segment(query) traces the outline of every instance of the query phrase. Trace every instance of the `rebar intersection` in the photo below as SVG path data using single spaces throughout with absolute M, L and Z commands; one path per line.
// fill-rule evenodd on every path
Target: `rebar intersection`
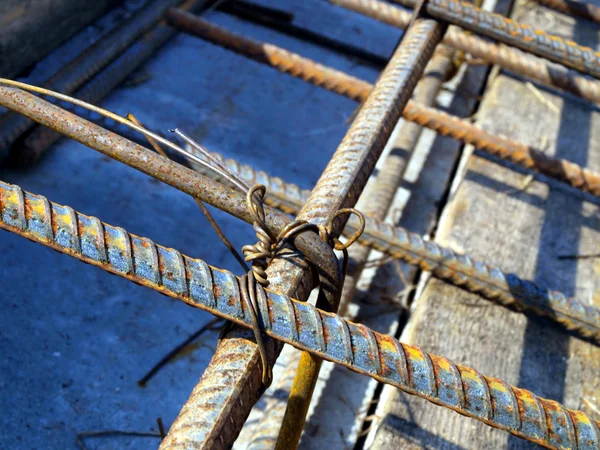
M 524 438 L 552 448 L 600 448 L 600 424 L 581 412 L 568 410 L 563 406 L 451 362 L 367 329 L 279 294 L 269 292 L 267 304 L 261 304 L 261 325 L 269 336 L 397 387 Z M 41 243 L 242 325 L 248 326 L 250 320 L 239 292 L 238 280 L 232 275 L 128 233 L 75 212 L 71 208 L 49 203 L 45 198 L 23 192 L 19 187 L 0 184 L 0 227 Z M 546 314 L 554 318 L 557 311 L 566 313 L 567 319 L 558 321 L 592 339 L 598 339 L 599 311 L 573 299 L 541 290 L 534 285 L 505 275 L 405 232 L 371 220 L 362 242 L 432 271 L 441 278 L 467 288 L 511 306 L 525 297 L 525 306 L 518 305 L 516 309 L 528 309 L 527 301 L 539 297 L 550 301 L 554 308 Z M 317 191 L 308 197 L 309 209 L 304 216 L 317 223 L 356 200 L 389 133 L 388 124 L 373 126 L 365 115 L 364 129 L 354 133 L 370 142 L 358 144 L 351 138 L 345 144 L 352 153 L 363 144 L 362 157 L 348 159 L 346 149 L 322 179 L 321 194 Z M 488 22 L 499 29 L 489 32 L 494 37 L 596 76 L 600 73 L 595 54 L 587 49 L 538 34 L 535 43 L 524 44 L 514 37 L 508 37 L 496 18 L 465 4 L 429 0 L 427 11 L 439 20 L 467 25 L 453 10 L 465 11 L 485 25 L 468 25 L 481 32 Z M 441 37 L 443 25 L 431 19 L 419 19 L 414 34 L 422 33 L 411 57 L 400 64 L 409 74 L 403 102 L 407 101 L 421 71 Z M 138 156 L 131 158 L 113 152 L 112 156 L 196 196 L 200 185 L 224 193 L 223 188 L 199 178 L 175 179 L 160 173 L 157 166 L 149 170 Z M 185 430 L 174 427 L 160 448 L 182 448 L 188 443 L 202 443 L 205 439 L 198 425 L 196 411 L 192 411 L 192 422 L 186 422 Z M 296 212 L 304 204 L 305 194 L 280 182 L 286 194 L 278 196 L 288 212 Z M 390 97 L 378 82 L 372 95 L 370 86 L 355 97 L 372 102 L 375 108 Z M 213 194 L 213 204 L 235 211 L 234 201 Z M 61 130 L 60 122 L 51 123 L 50 114 L 44 119 L 44 105 L 39 102 L 38 120 Z M 349 188 L 338 188 L 340 167 L 353 176 L 346 179 Z M 324 247 L 313 244 L 298 245 L 317 255 Z M 27 114 L 32 105 L 17 101 L 12 106 Z M 204 398 L 193 394 L 193 408 L 201 408 Z M 254 390 L 254 398 L 261 393 L 255 382 L 245 387 Z M 273 213 L 270 219 L 280 226 L 285 220 Z M 385 115 L 394 107 L 403 109 L 394 102 L 380 112 Z M 498 287 L 513 295 L 509 299 L 495 291 Z M 173 24 L 178 13 L 172 9 L 167 16 Z M 586 182 L 580 184 L 596 195 L 595 188 Z M 212 442 L 216 446 L 230 446 L 223 439 Z M 256 371 L 255 357 L 251 355 L 248 364 Z M 341 233 L 343 224 L 340 220 L 336 225 L 336 234 Z M 411 118 L 411 104 L 402 113 Z M 77 139 L 77 131 L 72 126 L 70 136 Z M 528 37 L 527 28 L 521 27 L 519 32 Z M 465 140 L 461 127 L 455 134 Z M 519 147 L 516 151 L 527 154 L 527 148 Z M 231 431 L 237 436 L 241 423 Z M 9 94 L 17 99 L 21 94 L 13 91 Z M 175 165 L 159 166 L 173 171 Z M 305 273 L 298 272 L 298 284 Z M 417 123 L 428 126 L 429 119 Z M 237 217 L 245 215 L 238 207 Z M 299 192 L 304 199 L 293 199 Z M 498 146 L 510 146 L 501 140 Z M 555 42 L 548 47 L 545 39 Z M 352 219 L 346 229 L 353 229 Z M 540 306 L 532 308 L 539 314 Z M 390 115 L 397 118 L 401 111 Z M 361 181 L 356 185 L 356 173 Z M 560 179 L 560 170 L 554 170 Z

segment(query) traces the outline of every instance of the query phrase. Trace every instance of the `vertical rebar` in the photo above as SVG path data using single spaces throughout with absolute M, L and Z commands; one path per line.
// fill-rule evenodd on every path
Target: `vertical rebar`
M 409 29 L 360 110 L 356 118 L 311 194 L 299 217 L 321 225 L 333 224 L 332 233 L 337 237 L 348 219 L 334 216 L 338 210 L 355 204 L 404 109 L 445 31 L 445 26 L 431 20 L 417 19 Z M 299 442 L 314 389 L 322 363 L 322 359 L 303 351 L 293 384 L 290 390 L 290 396 L 275 448 L 279 450 L 296 448 Z M 357 167 L 361 171 L 356 175 Z
M 330 238 L 338 237 L 347 218 L 333 219 L 339 209 L 354 205 L 368 178 L 392 130 L 443 33 L 443 27 L 430 20 L 418 22 L 402 41 L 373 91 L 339 147 L 298 217 L 323 226 L 331 222 Z M 242 367 L 237 366 L 236 375 L 232 375 L 226 383 L 218 363 L 222 353 L 218 349 L 207 371 L 211 376 L 203 376 L 195 390 L 185 411 L 193 410 L 192 404 L 200 406 L 199 392 L 208 394 L 216 390 L 220 393 L 216 403 L 195 414 L 182 414 L 175 422 L 161 448 L 165 449 L 184 448 L 194 445 L 210 448 L 227 448 L 237 436 L 251 408 L 262 392 L 261 385 L 255 382 L 260 378 L 256 345 L 247 341 L 237 341 L 236 361 L 245 361 Z M 308 295 L 305 280 L 306 268 L 294 261 L 276 260 L 270 267 L 269 279 L 276 287 L 284 292 L 295 291 L 302 300 Z M 197 19 L 189 14 L 171 9 L 167 15 L 169 21 L 185 31 L 193 28 Z M 254 347 L 251 355 L 240 350 L 249 346 Z M 278 344 L 275 353 L 276 357 L 282 346 Z M 202 443 L 197 440 L 198 436 L 204 437 Z M 236 414 L 227 416 L 231 411 Z
M 386 157 L 381 169 L 375 177 L 374 184 L 368 192 L 368 200 L 364 202 L 363 214 L 378 220 L 383 220 L 403 179 L 404 171 L 413 150 L 421 134 L 422 127 L 406 121 L 402 126 L 391 151 Z M 445 47 L 439 46 L 430 61 L 422 78 L 415 89 L 412 101 L 429 105 L 433 104 L 444 81 L 453 69 L 452 52 Z M 268 401 L 265 413 L 261 419 L 248 445 L 248 450 L 270 450 L 274 448 L 281 428 L 282 421 L 286 408 L 295 408 L 295 405 L 287 405 L 287 399 L 278 396 Z M 352 245 L 348 251 L 351 264 L 345 278 L 338 314 L 345 317 L 347 308 L 354 295 L 357 281 L 372 248 L 362 245 Z M 295 352 L 286 362 L 284 373 L 292 373 L 298 367 L 310 367 L 315 363 L 314 356 L 303 356 L 307 361 L 300 365 L 301 355 Z M 283 377 L 277 381 L 276 392 L 290 392 L 290 401 L 296 401 L 299 393 L 293 391 L 294 377 Z M 317 380 L 307 379 L 306 373 L 298 371 L 296 377 L 308 384 Z

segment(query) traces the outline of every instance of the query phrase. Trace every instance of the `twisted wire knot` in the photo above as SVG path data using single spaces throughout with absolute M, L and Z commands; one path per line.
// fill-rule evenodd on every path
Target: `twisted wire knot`
M 259 319 L 260 311 L 260 302 L 266 303 L 266 293 L 264 289 L 270 285 L 266 271 L 269 264 L 277 255 L 286 242 L 307 231 L 312 231 L 319 234 L 320 238 L 334 249 L 342 251 L 344 255 L 343 266 L 344 277 L 346 272 L 348 256 L 347 248 L 359 238 L 365 227 L 365 220 L 363 214 L 352 208 L 343 208 L 336 212 L 324 226 L 318 226 L 307 221 L 296 219 L 284 227 L 276 237 L 267 226 L 263 200 L 267 190 L 264 185 L 257 184 L 248 190 L 246 197 L 247 208 L 253 219 L 253 227 L 259 241 L 252 245 L 246 245 L 241 248 L 247 262 L 251 262 L 252 266 L 248 273 L 242 276 L 240 282 L 240 289 L 243 299 L 251 318 L 254 335 L 261 355 L 262 373 L 262 382 L 265 387 L 270 386 L 272 379 L 272 367 L 268 362 L 266 348 L 263 338 L 261 324 Z M 354 214 L 358 216 L 360 225 L 356 233 L 343 244 L 339 239 L 331 237 L 334 220 L 343 214 Z

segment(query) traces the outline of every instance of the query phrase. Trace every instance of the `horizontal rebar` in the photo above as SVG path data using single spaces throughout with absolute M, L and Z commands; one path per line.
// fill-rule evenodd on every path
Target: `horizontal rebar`
M 596 449 L 600 446 L 600 424 L 582 412 L 567 409 L 560 403 L 541 398 L 528 391 L 511 386 L 502 380 L 485 376 L 471 368 L 457 365 L 443 357 L 432 355 L 415 346 L 400 343 L 392 337 L 375 332 L 365 326 L 347 321 L 336 315 L 321 311 L 310 305 L 267 290 L 267 299 L 259 305 L 261 326 L 269 336 L 365 375 L 466 415 L 525 439 L 553 448 Z M 252 327 L 250 314 L 240 294 L 240 280 L 229 272 L 210 267 L 203 261 L 183 255 L 176 250 L 163 247 L 146 238 L 135 236 L 120 228 L 103 223 L 99 219 L 81 214 L 68 207 L 49 202 L 45 197 L 25 192 L 19 187 L 0 182 L 0 228 L 17 234 L 206 311 L 246 327 Z
M 575 71 L 522 52 L 518 49 L 489 41 L 455 27 L 450 27 L 445 35 L 443 40 L 444 44 L 468 54 L 487 63 L 498 65 L 504 69 L 554 88 L 558 88 L 594 102 L 600 103 L 600 81 L 588 78 Z M 403 29 L 407 27 L 411 16 L 410 12 L 388 3 L 377 0 L 328 0 L 332 3 L 368 16 L 387 24 Z
M 426 11 L 433 17 L 459 26 L 467 30 L 481 34 L 504 43 L 579 71 L 600 79 L 600 53 L 593 49 L 548 33 L 542 30 L 537 30 L 528 25 L 524 25 L 503 16 L 480 9 L 469 3 L 455 0 L 428 0 L 426 4 Z M 413 9 L 419 0 L 391 0 Z
M 583 191 L 600 197 L 600 174 L 569 161 L 552 157 L 519 142 L 495 136 L 464 120 L 437 110 L 409 101 L 403 112 L 403 118 L 433 130 L 442 135 L 451 137 L 492 155 L 559 180 Z M 230 32 L 203 19 L 195 18 L 193 22 L 179 23 L 183 30 L 260 62 L 310 83 L 360 102 L 365 101 L 372 88 L 372 84 L 331 68 L 318 64 L 311 60 L 273 45 L 252 40 Z M 172 17 L 169 11 L 167 17 L 170 21 Z
M 171 160 L 163 157 L 146 148 L 134 143 L 123 137 L 107 130 L 40 98 L 16 88 L 0 86 L 0 104 L 93 149 L 134 168 L 202 201 L 231 214 L 248 223 L 253 223 L 253 217 L 247 209 L 245 194 L 229 188 Z M 338 269 L 332 249 L 318 237 L 317 233 L 307 232 L 296 237 L 292 240 L 295 246 L 311 259 L 321 272 L 321 282 L 325 283 L 327 289 L 331 289 L 337 283 Z M 292 220 L 287 215 L 266 207 L 266 223 L 276 235 Z
M 365 229 L 358 242 L 411 264 L 419 266 L 422 270 L 430 271 L 438 278 L 507 307 L 541 316 L 558 323 L 566 328 L 600 344 L 600 310 L 577 299 L 539 286 L 530 281 L 521 279 L 515 274 L 504 273 L 500 268 L 489 266 L 466 255 L 461 255 L 434 242 L 428 241 L 418 234 L 412 233 L 403 228 L 392 226 L 367 215 Z M 231 159 L 226 159 L 215 153 L 233 169 L 244 168 L 239 172 L 249 183 L 258 180 L 267 187 L 268 194 L 266 200 L 275 207 L 283 202 L 294 214 L 303 206 L 310 192 L 262 172 L 255 172 L 250 166 L 243 166 Z M 344 235 L 352 235 L 359 227 L 357 219 L 351 218 L 344 231 Z
M 183 0 L 153 0 L 136 11 L 128 18 L 119 23 L 116 27 L 85 50 L 78 56 L 45 82 L 44 87 L 64 93 L 71 94 L 83 85 L 115 58 L 131 46 L 136 39 L 151 28 L 160 20 L 168 8 L 183 2 Z M 21 115 L 8 113 L 0 116 L 0 154 L 6 154 L 15 141 L 33 126 L 34 122 Z

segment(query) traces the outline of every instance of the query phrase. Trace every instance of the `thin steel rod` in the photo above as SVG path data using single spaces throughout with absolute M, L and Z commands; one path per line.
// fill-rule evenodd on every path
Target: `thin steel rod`
M 141 8 L 119 24 L 105 36 L 101 38 L 44 83 L 44 87 L 68 94 L 73 93 L 129 47 L 143 34 L 154 26 L 162 17 L 168 8 L 183 2 L 183 0 L 153 0 Z M 21 115 L 8 113 L 0 117 L 0 154 L 5 155 L 15 141 L 33 126 L 34 122 Z
M 495 64 L 515 74 L 523 76 L 550 87 L 557 88 L 600 104 L 600 81 L 588 78 L 575 71 L 522 52 L 518 49 L 489 41 L 455 27 L 450 27 L 445 35 L 443 43 L 451 47 L 469 54 L 474 57 L 490 64 Z M 411 16 L 410 12 L 388 3 L 377 0 L 328 0 L 332 3 L 370 17 L 392 26 L 403 29 L 407 27 Z
M 70 138 L 153 177 L 211 205 L 227 212 L 248 223 L 253 223 L 253 218 L 246 208 L 245 195 L 214 181 L 103 128 L 77 116 L 33 95 L 16 88 L 0 86 L 0 104 L 33 120 L 51 128 Z M 334 255 L 331 249 L 314 233 L 305 233 L 294 238 L 294 245 L 309 257 L 323 273 L 321 279 L 323 283 L 335 285 L 338 274 L 338 268 L 333 259 Z M 291 221 L 288 216 L 270 208 L 266 208 L 266 221 L 269 227 L 277 233 Z M 175 145 L 156 135 L 151 135 L 162 144 L 168 143 L 172 149 Z
M 208 209 L 200 199 L 194 197 L 194 199 L 197 204 L 217 235 L 231 254 L 237 261 L 243 270 L 247 273 L 250 269 L 245 260 L 233 246 L 220 227 Z M 154 150 L 163 157 L 168 158 L 166 153 L 155 139 L 151 137 L 147 137 L 147 141 Z M 133 114 L 128 114 L 126 118 L 142 128 L 143 126 Z
M 396 51 L 374 89 L 374 93 L 366 102 L 323 174 L 315 189 L 297 217 L 324 226 L 333 223 L 328 235 L 334 239 L 340 234 L 347 217 L 335 219 L 339 210 L 353 205 L 361 192 L 389 135 L 435 47 L 442 34 L 438 26 L 432 21 L 427 21 L 410 31 Z M 256 373 L 256 346 L 246 341 L 240 341 L 222 351 L 218 349 L 205 373 L 160 448 L 185 448 L 193 446 L 227 448 L 237 436 L 253 404 L 257 401 L 262 391 L 252 382 L 257 376 L 250 375 L 252 367 Z M 282 260 L 271 265 L 272 270 L 278 278 L 281 292 L 288 292 L 302 282 L 306 270 L 297 264 Z M 198 17 L 170 8 L 167 14 L 168 23 L 193 26 Z M 237 359 L 245 362 L 241 365 L 236 362 L 238 373 L 248 373 L 247 378 L 237 377 L 233 383 L 223 383 L 223 378 L 231 369 L 230 354 L 241 354 Z M 212 403 L 213 407 L 194 413 L 205 402 Z M 218 390 L 220 398 L 227 399 L 219 405 L 212 393 Z M 273 363 L 281 350 L 281 344 L 275 348 Z M 300 298 L 304 299 L 309 293 L 303 289 Z M 336 309 L 338 305 L 327 305 Z
M 172 38 L 176 33 L 172 28 L 165 25 L 160 25 L 145 34 L 123 53 L 113 61 L 103 70 L 82 86 L 76 93 L 77 98 L 90 103 L 97 104 L 109 94 L 126 79 L 128 75 L 137 69 Z M 22 147 L 13 152 L 14 158 L 23 164 L 31 164 L 37 161 L 45 151 L 60 139 L 61 135 L 52 129 L 44 127 L 36 127 L 24 140 Z M 187 0 L 179 7 L 184 10 L 198 11 L 202 9 L 208 0 Z M 71 93 L 73 89 L 66 90 L 58 86 L 57 90 L 63 93 Z M 12 114 L 23 119 L 29 120 L 20 115 Z
M 521 437 L 551 448 L 596 449 L 600 446 L 600 424 L 582 412 L 567 409 L 559 403 L 541 398 L 526 390 L 514 387 L 499 379 L 488 377 L 471 368 L 457 365 L 443 357 L 432 355 L 415 346 L 400 343 L 392 337 L 375 332 L 365 326 L 347 321 L 336 315 L 318 310 L 313 306 L 267 290 L 266 302 L 260 304 L 260 322 L 269 336 L 387 384 L 395 386 L 410 394 L 415 395 Z M 163 247 L 146 238 L 135 236 L 123 229 L 103 223 L 99 219 L 81 214 L 68 207 L 49 202 L 46 198 L 23 191 L 20 187 L 0 182 L 0 227 L 71 256 L 245 327 L 251 327 L 251 318 L 239 291 L 240 280 L 231 273 L 208 266 L 204 261 L 183 255 L 176 250 Z
M 537 30 L 500 15 L 485 11 L 469 3 L 455 0 L 429 0 L 426 4 L 426 12 L 433 17 L 459 26 L 465 29 L 488 37 L 571 68 L 600 79 L 600 54 L 595 50 L 547 33 L 541 30 Z M 419 0 L 391 0 L 413 9 Z
M 600 24 L 600 8 L 597 6 L 589 3 L 571 0 L 534 0 L 539 4 L 551 9 L 555 10 L 570 16 L 578 16 Z
M 289 411 L 296 411 L 303 406 L 298 400 L 303 393 L 299 386 L 308 386 L 312 392 L 316 379 L 308 377 L 312 371 L 306 370 L 319 363 L 312 355 L 304 353 L 300 356 L 296 354 L 287 361 L 284 373 L 296 372 L 296 378 L 285 376 L 276 381 L 275 391 L 289 393 L 289 401 L 281 396 L 277 396 L 267 401 L 268 414 L 263 415 L 248 445 L 248 450 L 270 450 L 275 447 L 284 418 L 293 423 L 298 419 Z M 377 220 L 383 220 L 404 177 L 404 171 L 412 152 L 418 141 L 422 129 L 419 125 L 409 122 L 404 122 L 391 150 L 385 158 L 380 171 L 376 175 L 373 185 L 369 191 L 361 209 L 362 213 Z M 413 94 L 413 101 L 420 103 L 433 104 L 444 81 L 453 69 L 452 54 L 446 47 L 439 46 L 429 63 L 423 77 L 419 82 Z M 371 248 L 363 245 L 353 245 L 348 250 L 351 264 L 345 278 L 338 313 L 341 317 L 346 317 L 348 306 L 354 296 L 357 283 L 363 268 L 368 259 Z M 401 154 L 393 150 L 400 149 Z M 283 426 L 290 427 L 289 423 Z
M 430 271 L 438 278 L 514 310 L 525 312 L 546 318 L 600 344 L 600 310 L 577 299 L 537 285 L 530 281 L 521 279 L 514 274 L 504 273 L 500 268 L 489 266 L 466 255 L 461 255 L 434 242 L 424 240 L 422 236 L 410 232 L 403 228 L 389 225 L 366 214 L 366 227 L 358 242 L 411 264 L 419 266 L 422 270 Z M 224 158 L 220 155 L 215 155 L 240 174 L 251 184 L 258 180 L 267 187 L 269 194 L 265 200 L 275 208 L 284 203 L 286 212 L 297 213 L 304 204 L 311 192 L 262 172 L 257 172 L 248 166 L 243 166 L 234 160 Z M 351 217 L 343 234 L 352 235 L 358 228 L 358 221 Z
M 403 118 L 433 130 L 442 135 L 451 137 L 494 156 L 562 181 L 576 188 L 600 197 L 600 174 L 566 160 L 552 157 L 518 142 L 492 135 L 467 121 L 434 109 L 409 101 L 403 112 Z M 273 45 L 252 40 L 235 34 L 202 19 L 197 18 L 193 22 L 193 27 L 188 27 L 185 31 L 270 66 L 276 69 L 310 83 L 360 102 L 365 101 L 373 86 L 369 83 L 344 73 L 316 63 L 311 60 Z

